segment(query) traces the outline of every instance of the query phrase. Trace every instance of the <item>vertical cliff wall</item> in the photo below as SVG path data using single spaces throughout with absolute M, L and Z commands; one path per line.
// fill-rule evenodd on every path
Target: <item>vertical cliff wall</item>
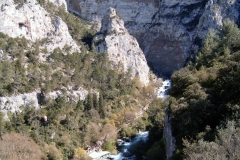
M 141 49 L 138 44 L 137 40 L 132 36 L 128 33 L 127 29 L 125 28 L 123 20 L 118 16 L 115 9 L 113 8 L 109 8 L 108 11 L 102 20 L 100 33 L 94 38 L 95 47 L 98 52 L 102 52 L 107 51 L 109 56 L 109 59 L 113 62 L 114 68 L 120 68 L 117 66 L 122 66 L 125 72 L 130 71 L 133 78 L 134 77 L 138 77 L 141 82 L 146 86 L 149 82 L 149 68 L 147 64 L 147 62 Z
M 181 68 L 187 63 L 189 59 L 194 57 L 202 40 L 210 28 L 216 28 L 220 25 L 224 19 L 229 18 L 237 22 L 239 21 L 239 0 L 181 0 L 183 1 L 175 0 L 133 0 L 129 1 L 125 0 L 67 0 L 68 4 L 68 10 L 75 13 L 84 18 L 94 22 L 98 25 L 99 31 L 101 27 L 101 22 L 105 14 L 109 7 L 115 8 L 117 13 L 121 16 L 125 23 L 125 27 L 128 29 L 129 33 L 136 38 L 145 55 L 149 65 L 152 69 L 161 74 L 170 74 L 174 71 Z
M 54 17 L 53 24 L 52 22 L 51 15 L 43 8 L 38 4 L 36 0 L 27 0 L 23 3 L 15 4 L 13 0 L 9 0 L 5 1 L 0 1 L 0 21 L 1 23 L 0 28 L 0 32 L 4 33 L 14 38 L 19 37 L 25 37 L 26 39 L 34 41 L 39 40 L 46 38 L 47 42 L 45 46 L 49 51 L 53 51 L 54 49 L 58 47 L 62 49 L 65 45 L 71 46 L 71 52 L 77 51 L 80 52 L 80 48 L 75 42 L 72 38 L 68 31 L 68 27 L 62 20 L 60 17 Z

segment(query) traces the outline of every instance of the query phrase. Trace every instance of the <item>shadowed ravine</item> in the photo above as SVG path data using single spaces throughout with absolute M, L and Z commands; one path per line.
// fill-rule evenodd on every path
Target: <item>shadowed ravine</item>
M 148 138 L 148 131 L 144 132 L 141 132 L 133 139 L 128 142 L 123 141 L 123 145 L 117 149 L 121 152 L 117 155 L 111 157 L 115 160 L 121 160 L 125 158 L 132 159 L 130 160 L 135 160 L 136 158 L 136 156 L 135 155 L 131 153 L 131 147 L 142 141 L 145 142 Z M 175 139 L 172 134 L 171 117 L 170 118 L 166 109 L 166 115 L 164 119 L 164 128 L 163 137 L 166 141 L 166 155 L 167 159 L 170 159 L 173 155 L 174 150 L 175 152 Z M 163 81 L 163 85 L 158 89 L 158 98 L 166 99 L 167 95 L 167 90 L 170 89 L 171 85 L 171 81 L 168 79 L 167 79 Z
M 166 115 L 164 119 L 164 125 L 163 138 L 165 139 L 166 143 L 166 153 L 167 159 L 170 159 L 173 155 L 174 150 L 175 152 L 175 139 L 172 134 L 172 128 L 171 121 L 171 117 L 169 117 L 168 113 L 168 109 L 166 109 Z M 165 79 L 167 80 L 164 80 L 163 85 L 159 88 L 158 93 L 158 98 L 161 98 L 166 99 L 167 94 L 167 90 L 170 89 L 171 85 L 171 81 L 169 79 Z

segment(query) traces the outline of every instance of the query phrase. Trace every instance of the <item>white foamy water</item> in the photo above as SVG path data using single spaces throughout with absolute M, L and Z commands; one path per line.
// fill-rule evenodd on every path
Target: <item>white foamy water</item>
M 167 113 L 166 111 L 166 115 L 164 119 L 164 129 L 163 138 L 165 138 L 166 142 L 166 152 L 167 160 L 171 159 L 171 157 L 172 157 L 176 147 L 175 145 L 175 141 L 176 141 L 172 134 L 172 130 L 171 119 Z M 160 98 L 165 99 L 167 95 L 167 90 L 171 88 L 171 80 L 168 79 L 163 81 L 163 85 L 159 88 L 158 92 L 158 96 L 156 97 Z
M 145 143 L 148 139 L 149 132 L 147 131 L 143 132 L 138 133 L 136 137 L 132 139 L 131 138 L 131 142 L 124 142 L 124 144 L 122 146 L 121 152 L 117 155 L 111 155 L 111 159 L 112 158 L 115 160 L 121 160 L 125 158 L 123 154 L 129 152 L 129 150 L 131 147 L 133 145 L 139 142 L 140 141 L 144 141 Z M 126 157 L 129 159 L 127 160 L 134 160 L 137 158 L 134 155 L 130 157 Z
M 158 89 L 158 95 L 157 93 L 158 96 L 156 97 L 161 98 L 165 99 L 167 95 L 166 92 L 169 88 L 170 90 L 171 84 L 171 80 L 167 79 L 163 81 L 163 85 Z

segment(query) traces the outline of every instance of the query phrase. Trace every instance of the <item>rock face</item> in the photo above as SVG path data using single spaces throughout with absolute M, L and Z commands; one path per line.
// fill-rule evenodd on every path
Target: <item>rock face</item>
M 170 160 L 173 155 L 174 151 L 175 151 L 176 147 L 175 143 L 176 141 L 172 134 L 172 130 L 171 119 L 167 114 L 164 119 L 164 125 L 163 134 L 163 138 L 165 138 L 166 144 L 166 152 L 167 160 Z
M 24 109 L 25 106 L 33 107 L 37 109 L 41 106 L 39 105 L 40 97 L 40 92 L 31 92 L 33 93 L 29 93 L 14 95 L 7 97 L 0 97 L 0 111 L 1 111 L 6 114 L 5 115 L 4 117 L 6 120 L 8 119 L 7 112 L 23 111 L 21 110 Z M 88 93 L 88 91 L 82 88 L 74 89 L 70 87 L 67 89 L 65 88 L 61 90 L 57 90 L 49 93 L 45 95 L 47 99 L 53 99 L 53 100 L 64 95 L 67 99 L 66 100 L 68 101 L 75 102 L 75 103 L 79 101 L 77 100 L 85 100 L 86 97 Z M 23 108 L 20 107 L 23 106 Z
M 104 17 L 106 13 L 107 10 L 111 7 L 116 9 L 118 13 L 120 13 L 121 17 L 127 25 L 127 23 L 147 24 L 150 24 L 152 20 L 152 16 L 158 11 L 159 7 L 159 0 L 130 0 L 132 1 L 126 0 L 87 0 L 89 1 L 81 0 L 67 0 L 68 4 L 68 10 L 77 14 L 86 19 L 91 20 L 98 23 L 99 29 L 101 28 L 101 21 Z
M 48 35 L 48 42 L 50 42 L 46 44 L 48 51 L 52 51 L 56 48 L 59 47 L 61 49 L 65 47 L 67 47 L 71 46 L 70 53 L 76 51 L 80 52 L 80 49 L 72 38 L 68 31 L 68 28 L 66 24 L 62 20 L 60 17 L 56 17 L 54 21 L 54 26 L 55 30 Z
M 0 15 L 0 19 L 1 23 L 0 28 L 0 32 L 7 34 L 11 37 L 15 38 L 16 37 L 25 37 L 25 38 L 33 41 L 42 39 L 47 38 L 48 43 L 46 45 L 47 49 L 51 52 L 54 48 L 58 47 L 62 49 L 65 45 L 72 46 L 71 52 L 76 51 L 81 51 L 77 45 L 73 40 L 68 31 L 67 25 L 58 17 L 56 17 L 52 25 L 51 19 L 49 13 L 44 10 L 36 1 L 37 0 L 26 1 L 22 4 L 14 4 L 12 0 L 8 0 L 6 1 L 0 1 L 0 8 L 1 6 Z
M 159 73 L 166 74 L 170 74 L 174 71 L 179 69 L 185 65 L 188 61 L 190 59 L 194 57 L 200 45 L 202 40 L 210 28 L 216 28 L 220 25 L 224 19 L 229 18 L 238 23 L 239 17 L 239 2 L 236 0 L 181 0 L 183 1 L 175 0 L 133 0 L 129 1 L 125 0 L 68 0 L 68 10 L 77 14 L 84 18 L 97 23 L 100 29 L 102 25 L 102 20 L 109 7 L 115 8 L 117 13 L 121 16 L 129 33 L 136 38 L 145 55 L 149 65 L 152 69 Z
M 36 92 L 32 92 L 32 93 L 21 94 L 19 95 L 15 95 L 8 97 L 0 97 L 0 108 L 3 110 L 12 111 L 12 112 L 21 110 L 20 107 L 21 106 L 32 106 L 36 108 L 39 108 L 37 96 L 37 94 Z
M 96 44 L 96 49 L 98 52 L 102 52 L 107 51 L 110 59 L 116 67 L 122 64 L 123 68 L 123 69 L 126 73 L 129 70 L 131 70 L 132 77 L 133 77 L 137 76 L 144 85 L 147 85 L 149 82 L 149 68 L 147 64 L 146 60 L 142 51 L 140 48 L 136 39 L 130 35 L 124 26 L 124 24 L 123 20 L 119 17 L 118 16 L 115 9 L 113 8 L 109 8 L 108 11 L 104 17 L 102 21 L 101 34 L 97 35 L 94 39 L 94 41 Z
M 67 12 L 67 5 L 66 0 L 49 0 L 49 2 L 51 2 L 57 6 L 61 6 L 64 5 L 66 9 Z

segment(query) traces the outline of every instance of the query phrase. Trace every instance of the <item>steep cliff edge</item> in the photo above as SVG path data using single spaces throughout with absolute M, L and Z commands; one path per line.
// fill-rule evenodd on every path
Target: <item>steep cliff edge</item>
M 24 37 L 32 41 L 41 40 L 45 38 L 47 39 L 47 43 L 42 47 L 47 47 L 48 51 L 52 51 L 58 47 L 61 49 L 66 45 L 71 47 L 71 52 L 77 51 L 80 52 L 80 48 L 75 42 L 69 34 L 67 25 L 58 17 L 53 17 L 53 24 L 51 19 L 51 15 L 34 0 L 28 1 L 22 4 L 14 4 L 13 0 L 9 0 L 7 1 L 1 1 L 0 4 L 1 9 L 0 14 L 0 20 L 2 25 L 0 27 L 0 32 L 4 33 L 14 38 L 17 37 Z
M 87 1 L 83 0 L 68 0 L 68 10 L 75 13 L 84 18 L 93 21 L 97 23 L 100 30 L 101 26 L 101 21 L 105 14 L 106 10 L 110 7 L 116 8 L 116 10 L 125 22 L 125 26 L 128 30 L 130 34 L 136 38 L 145 55 L 149 65 L 156 72 L 164 74 L 170 74 L 174 71 L 183 67 L 190 59 L 194 57 L 201 43 L 202 39 L 211 28 L 216 28 L 220 25 L 224 19 L 229 18 L 237 22 L 239 18 L 239 2 L 235 0 L 187 0 L 179 1 L 175 0 L 171 1 L 165 0 L 152 0 L 148 1 L 142 0 L 133 0 L 129 1 L 121 0 L 91 0 Z
M 149 82 L 149 68 L 147 64 L 147 62 L 142 51 L 139 46 L 137 40 L 129 34 L 127 30 L 125 29 L 123 20 L 119 17 L 118 16 L 115 9 L 113 8 L 109 8 L 107 13 L 104 17 L 102 21 L 102 25 L 100 34 L 97 35 L 94 39 L 94 41 L 96 45 L 96 49 L 98 52 L 102 52 L 107 51 L 109 56 L 109 58 L 113 63 L 116 69 L 120 67 L 117 67 L 122 65 L 124 72 L 126 72 L 130 70 L 132 77 L 139 77 L 140 81 L 146 86 Z

